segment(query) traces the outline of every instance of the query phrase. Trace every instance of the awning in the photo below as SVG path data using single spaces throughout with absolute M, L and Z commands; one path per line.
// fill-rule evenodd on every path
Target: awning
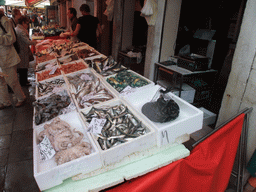
M 20 1 L 10 0 L 6 0 L 5 5 L 13 6 L 22 7 L 29 7 L 44 8 L 44 6 L 49 6 L 50 4 L 49 0 L 44 1 L 40 0 L 28 0 Z M 30 3 L 27 3 L 27 1 L 30 1 Z M 1 1 L 3 0 L 0 0 Z M 31 2 L 32 1 L 34 2 Z
M 43 1 L 41 0 L 25 0 L 25 4 L 29 7 L 34 6 L 32 5 L 38 4 Z

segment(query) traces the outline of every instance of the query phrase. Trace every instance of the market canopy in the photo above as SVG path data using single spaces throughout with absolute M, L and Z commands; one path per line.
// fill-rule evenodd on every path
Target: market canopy
M 25 4 L 29 7 L 34 6 L 32 5 L 38 4 L 43 1 L 41 0 L 25 0 Z
M 44 6 L 46 6 L 50 5 L 50 4 L 49 0 L 44 1 L 42 0 L 6 0 L 5 3 L 5 5 L 11 6 L 26 7 L 31 7 L 44 8 Z M 2 1 L 4 0 L 0 0 L 0 2 Z

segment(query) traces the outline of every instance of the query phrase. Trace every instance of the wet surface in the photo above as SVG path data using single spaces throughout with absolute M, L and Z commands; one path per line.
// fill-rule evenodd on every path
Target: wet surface
M 38 192 L 40 191 L 34 178 L 33 171 L 33 110 L 32 103 L 34 99 L 29 92 L 30 87 L 22 87 L 22 88 L 27 97 L 27 102 L 23 106 L 19 108 L 15 108 L 14 106 L 16 102 L 13 94 L 9 93 L 12 100 L 12 106 L 6 109 L 0 110 L 0 176 L 0 191 L 7 192 Z

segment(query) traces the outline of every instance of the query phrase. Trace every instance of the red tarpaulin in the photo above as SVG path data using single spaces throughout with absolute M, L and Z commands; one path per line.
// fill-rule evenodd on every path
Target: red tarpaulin
M 126 182 L 125 183 L 108 190 L 106 192 L 153 192 L 157 191 L 166 192 L 224 192 L 227 187 L 233 166 L 236 154 L 243 125 L 244 118 L 244 114 L 242 114 L 233 120 L 199 144 L 191 151 L 191 155 L 184 159 L 179 160 L 164 167 L 140 177 Z

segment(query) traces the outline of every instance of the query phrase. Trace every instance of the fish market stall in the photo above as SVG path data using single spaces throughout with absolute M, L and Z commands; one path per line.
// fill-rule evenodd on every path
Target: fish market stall
M 53 191 L 73 191 L 78 189 L 73 185 L 82 186 L 81 191 L 96 190 L 104 189 L 122 182 L 126 179 L 134 178 L 166 165 L 189 155 L 189 151 L 182 143 L 189 139 L 189 134 L 201 128 L 203 120 L 203 113 L 188 103 L 170 93 L 162 93 L 154 100 L 156 94 L 161 87 L 156 85 L 148 79 L 131 70 L 127 70 L 121 63 L 117 63 L 111 56 L 107 57 L 85 43 L 74 43 L 68 40 L 42 40 L 36 47 L 36 58 L 37 63 L 35 71 L 36 77 L 36 89 L 34 107 L 34 118 L 33 122 L 34 132 L 33 144 L 34 148 L 34 174 L 40 190 Z M 155 117 L 161 120 L 155 123 L 147 113 L 148 109 L 157 108 Z M 142 108 L 145 104 L 146 113 Z M 164 113 L 157 113 L 163 109 Z

